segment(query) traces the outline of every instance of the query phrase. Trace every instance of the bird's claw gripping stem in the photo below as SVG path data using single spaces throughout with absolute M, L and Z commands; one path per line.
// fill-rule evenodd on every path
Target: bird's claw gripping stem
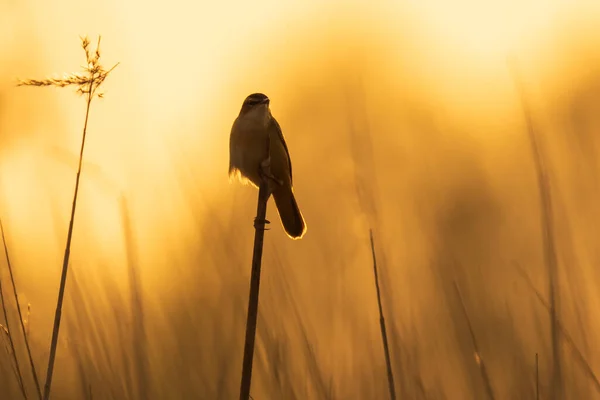
M 267 219 L 261 220 L 260 220 L 257 218 L 255 218 L 254 221 L 254 225 L 255 229 L 269 230 L 269 228 L 266 228 L 266 224 L 270 224 L 270 221 L 266 220 Z

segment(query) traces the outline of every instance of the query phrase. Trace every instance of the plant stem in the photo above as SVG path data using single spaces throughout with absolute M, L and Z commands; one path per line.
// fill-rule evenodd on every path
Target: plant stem
M 462 310 L 468 327 L 471 338 L 471 340 L 476 357 L 477 363 L 479 367 L 480 371 L 487 395 L 490 400 L 494 400 L 495 398 L 491 382 L 485 363 L 484 359 L 480 351 L 473 326 L 469 317 L 463 297 L 457 282 L 455 279 L 454 283 L 454 287 L 461 305 Z
M 563 390 L 561 364 L 561 354 L 558 317 L 558 309 L 559 305 L 557 285 L 558 279 L 558 265 L 554 234 L 554 225 L 550 184 L 543 156 L 535 130 L 524 88 L 520 78 L 516 63 L 509 64 L 522 106 L 536 173 L 540 200 L 540 216 L 542 228 L 543 252 L 544 259 L 548 272 L 548 277 L 551 324 L 550 322 L 553 360 L 553 370 L 551 378 L 551 399 L 557 399 L 563 398 Z
M 38 377 L 32 355 L 27 332 L 24 322 L 17 291 L 13 272 L 5 236 L 2 220 L 0 218 L 0 231 L 3 243 L 5 255 L 9 272 L 18 315 L 24 340 L 29 360 L 31 370 L 35 384 L 37 393 L 39 399 L 42 399 L 42 396 Z
M 536 387 L 536 400 L 539 400 L 539 360 L 538 353 L 536 353 L 535 356 L 535 367 Z
M 268 183 L 264 182 L 260 185 L 258 197 L 257 214 L 255 221 L 255 233 L 253 254 L 251 276 L 249 298 L 247 316 L 245 340 L 240 391 L 240 400 L 248 400 L 250 397 L 253 357 L 257 323 L 259 296 L 261 265 L 262 256 L 267 205 L 269 195 Z
M 389 391 L 391 400 L 395 400 L 396 398 L 395 387 L 392 369 L 388 340 L 384 316 L 382 306 L 379 282 L 378 279 L 377 263 L 372 230 L 370 230 L 370 241 L 373 259 L 373 265 L 374 275 L 380 320 L 380 326 L 386 362 L 388 382 Z
M 91 104 L 94 94 L 94 76 L 92 73 L 87 94 L 87 103 L 79 159 L 72 205 L 66 244 L 63 260 L 61 278 L 53 329 L 46 380 L 44 390 L 44 400 L 49 400 L 53 374 L 54 365 L 57 347 L 61 320 L 63 301 L 66 284 L 70 254 L 71 243 L 73 230 L 75 213 L 82 167 L 86 135 Z
M 6 325 L 7 334 L 16 370 L 16 373 L 19 386 L 24 398 L 27 399 L 27 397 L 23 382 L 22 375 L 19 364 L 13 339 L 5 301 L 2 288 L 2 281 L 0 278 L 0 302 L 2 302 L 2 308 L 5 321 Z
M 133 356 L 137 369 L 135 374 L 135 378 L 137 386 L 137 398 L 146 399 L 150 398 L 147 380 L 149 376 L 147 361 L 147 339 L 144 324 L 145 318 L 140 278 L 138 270 L 138 260 L 128 205 L 127 199 L 123 194 L 120 200 L 122 219 L 129 278 L 129 285 L 131 296 L 131 315 L 133 328 L 132 343 Z
M 592 382 L 595 388 L 597 393 L 600 393 L 600 380 L 596 375 L 589 363 L 565 327 L 561 320 L 557 318 L 557 324 L 560 335 L 570 347 L 576 360 L 586 373 Z M 522 275 L 528 285 L 544 308 L 550 312 L 550 304 L 543 298 L 542 294 L 538 291 L 529 277 L 523 269 L 517 264 L 515 264 L 519 273 Z

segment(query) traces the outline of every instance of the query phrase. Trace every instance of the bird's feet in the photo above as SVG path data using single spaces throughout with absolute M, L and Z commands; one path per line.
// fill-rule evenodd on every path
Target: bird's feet
M 265 226 L 271 222 L 265 219 L 264 220 L 260 220 L 257 218 L 255 218 L 254 221 L 254 225 L 255 229 L 269 230 L 270 229 Z
M 264 181 L 268 183 L 270 179 L 271 180 L 278 184 L 280 186 L 281 186 L 285 183 L 283 181 L 275 177 L 271 172 L 270 168 L 271 164 L 271 160 L 270 156 L 261 162 L 260 167 L 260 173 L 261 177 Z

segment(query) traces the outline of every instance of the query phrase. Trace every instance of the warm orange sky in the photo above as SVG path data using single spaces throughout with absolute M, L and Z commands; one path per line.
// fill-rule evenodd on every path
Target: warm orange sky
M 295 190 L 308 224 L 308 236 L 294 247 L 282 237 L 278 221 L 269 233 L 283 258 L 315 267 L 332 264 L 335 259 L 354 260 L 368 225 L 358 210 L 349 132 L 352 123 L 371 133 L 376 147 L 374 163 L 382 193 L 382 229 L 403 244 L 388 244 L 406 256 L 425 264 L 437 246 L 430 242 L 439 209 L 447 196 L 479 191 L 483 183 L 461 183 L 470 172 L 491 186 L 489 190 L 508 203 L 506 224 L 524 221 L 523 238 L 538 225 L 521 201 L 533 208 L 535 191 L 521 197 L 519 190 L 534 187 L 524 172 L 523 149 L 523 114 L 505 61 L 509 54 L 517 55 L 536 115 L 543 125 L 554 117 L 553 111 L 598 65 L 600 6 L 598 1 L 520 0 L 307 1 L 104 1 L 100 3 L 82 1 L 0 0 L 0 211 L 16 262 L 23 268 L 24 296 L 37 297 L 38 316 L 52 310 L 65 238 L 85 105 L 69 88 L 14 88 L 14 78 L 41 78 L 74 70 L 85 61 L 78 35 L 89 35 L 93 46 L 101 33 L 103 65 L 119 64 L 103 85 L 105 98 L 92 104 L 72 257 L 73 265 L 125 275 L 119 196 L 128 196 L 146 283 L 154 289 L 159 303 L 177 296 L 179 288 L 169 278 L 174 264 L 197 268 L 186 256 L 206 250 L 199 224 L 214 224 L 214 238 L 223 226 L 233 226 L 232 243 L 219 250 L 228 255 L 249 251 L 255 196 L 253 189 L 229 184 L 227 173 L 229 129 L 246 95 L 260 90 L 271 98 L 271 109 L 283 127 L 293 160 Z M 326 292 L 311 299 L 316 321 L 329 321 L 318 311 L 331 282 L 295 269 L 293 282 L 303 289 Z M 207 297 L 221 290 L 221 269 L 205 267 Z M 438 292 L 414 289 L 413 308 L 433 303 Z M 372 277 L 350 263 L 344 273 L 355 283 Z M 359 285 L 348 289 L 358 304 L 372 290 Z M 322 250 L 324 239 L 344 238 L 335 249 Z M 514 245 L 516 254 L 531 254 L 522 237 Z M 402 232 L 396 217 L 412 228 Z M 272 246 L 264 253 L 278 258 Z M 358 314 L 372 315 L 367 305 Z M 363 329 L 377 333 L 377 324 Z
M 98 235 L 109 249 L 118 245 L 119 219 L 115 198 L 125 191 L 136 209 L 138 227 L 148 243 L 162 239 L 155 226 L 180 231 L 189 214 L 182 205 L 186 195 L 174 175 L 174 160 L 202 171 L 196 182 L 202 192 L 224 194 L 225 205 L 239 189 L 228 186 L 226 176 L 228 131 L 243 98 L 250 92 L 265 91 L 273 100 L 271 105 L 284 124 L 293 105 L 290 101 L 297 90 L 325 90 L 327 69 L 338 68 L 351 79 L 361 73 L 367 82 L 366 93 L 374 107 L 382 101 L 391 106 L 394 101 L 384 93 L 392 84 L 401 87 L 405 101 L 422 101 L 436 108 L 441 118 L 468 119 L 491 135 L 502 130 L 488 129 L 490 118 L 514 120 L 515 93 L 504 62 L 509 51 L 515 53 L 524 64 L 534 93 L 540 84 L 531 78 L 553 72 L 543 62 L 556 27 L 564 20 L 591 19 L 600 8 L 581 1 L 577 7 L 565 1 L 433 1 L 382 3 L 296 1 L 227 2 L 205 3 L 178 1 L 163 3 L 105 1 L 101 7 L 85 2 L 4 1 L 2 30 L 0 87 L 11 100 L 4 103 L 2 167 L 2 214 L 11 228 L 10 236 L 27 248 L 23 236 L 45 244 L 50 236 L 57 239 L 51 246 L 56 262 L 60 259 L 64 232 L 53 227 L 53 222 L 67 217 L 83 115 L 83 102 L 68 89 L 12 87 L 14 77 L 42 77 L 75 69 L 84 60 L 77 36 L 101 34 L 104 64 L 121 63 L 104 85 L 106 99 L 93 103 L 87 146 L 78 227 L 88 226 L 90 235 Z M 36 254 L 22 256 L 37 264 Z M 289 132 L 292 147 L 297 132 Z

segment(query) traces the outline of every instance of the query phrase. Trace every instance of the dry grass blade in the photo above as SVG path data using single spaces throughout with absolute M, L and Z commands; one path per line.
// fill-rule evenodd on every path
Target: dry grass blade
M 462 309 L 469 331 L 475 355 L 475 358 L 479 368 L 486 391 L 489 399 L 494 400 L 495 398 L 489 375 L 483 358 L 481 354 L 473 327 L 461 292 L 458 283 L 454 280 L 454 287 Z
M 552 398 L 564 398 L 561 365 L 561 353 L 558 320 L 558 311 L 559 303 L 557 286 L 558 278 L 558 263 L 555 245 L 553 213 L 549 179 L 541 148 L 536 133 L 530 109 L 516 63 L 516 59 L 508 59 L 508 64 L 521 102 L 538 182 L 540 200 L 542 233 L 544 250 L 543 254 L 545 263 L 548 270 L 548 278 L 550 302 L 551 333 L 553 362 L 553 370 L 550 383 Z
M 377 265 L 374 242 L 372 230 L 370 230 L 370 241 L 373 260 L 374 280 L 375 278 L 376 291 L 378 303 L 378 307 L 380 318 L 380 326 L 385 356 L 388 381 L 388 386 L 391 400 L 395 400 L 396 396 L 395 387 L 392 369 L 387 333 L 383 311 L 382 306 L 379 282 L 378 276 Z
M 308 370 L 312 378 L 318 394 L 318 398 L 323 399 L 331 399 L 335 398 L 330 394 L 333 390 L 331 383 L 332 376 L 330 376 L 330 381 L 328 384 L 325 380 L 323 370 L 318 361 L 316 352 L 309 338 L 306 326 L 301 317 L 300 308 L 291 294 L 292 293 L 292 289 L 287 279 L 282 276 L 279 276 L 279 283 L 282 294 L 288 297 L 288 301 L 291 305 L 292 312 L 294 316 L 293 320 L 297 321 L 299 331 L 307 365 Z
M 28 332 L 25 325 L 25 321 L 23 317 L 21 309 L 15 281 L 12 266 L 10 259 L 2 221 L 0 218 L 0 232 L 3 243 L 4 251 L 12 287 L 18 315 L 25 344 L 29 360 L 31 370 L 39 400 L 42 396 L 38 376 L 33 359 L 30 345 Z M 29 320 L 30 306 L 28 305 L 27 325 Z
M 118 64 L 107 70 L 100 64 L 100 43 L 101 37 L 99 37 L 97 47 L 93 53 L 90 49 L 90 40 L 85 37 L 81 39 L 81 44 L 86 56 L 86 65 L 82 74 L 69 74 L 62 78 L 52 78 L 41 80 L 28 79 L 18 81 L 18 86 L 49 86 L 64 87 L 74 85 L 78 87 L 77 94 L 86 95 L 86 110 L 76 178 L 69 224 L 62 268 L 60 284 L 53 328 L 43 400 L 49 400 L 61 320 L 63 302 L 69 263 L 70 251 L 78 193 L 89 117 L 91 102 L 95 96 L 102 97 L 102 93 L 97 93 L 98 88 L 102 85 L 108 75 Z
M 147 380 L 149 376 L 147 360 L 147 339 L 144 324 L 145 318 L 141 286 L 141 282 L 138 269 L 138 260 L 129 210 L 127 200 L 125 196 L 121 196 L 121 214 L 126 251 L 128 268 L 131 297 L 131 310 L 133 334 L 132 339 L 133 361 L 136 366 L 137 373 L 132 379 L 136 381 L 138 398 L 145 399 L 150 398 L 149 382 Z
M 27 308 L 27 316 L 26 320 L 23 321 L 25 326 L 25 336 L 28 337 L 29 337 L 30 326 L 29 321 L 30 321 L 31 309 L 31 303 L 28 303 Z
M 19 386 L 23 396 L 26 400 L 28 398 L 24 386 L 23 379 L 17 356 L 16 350 L 10 328 L 10 324 L 6 304 L 3 293 L 2 285 L 2 281 L 0 278 L 0 302 L 2 303 L 2 307 L 3 315 L 5 320 L 6 326 L 2 326 L 2 328 L 8 338 L 9 344 L 13 359 L 14 365 L 16 369 L 16 374 Z
M 565 341 L 571 348 L 575 355 L 575 358 L 585 371 L 588 376 L 593 383 L 596 390 L 600 395 L 600 381 L 594 372 L 591 366 L 570 335 L 559 319 L 557 321 L 558 329 Z M 536 288 L 530 278 L 520 265 L 514 263 L 517 269 L 542 305 L 550 312 L 551 308 L 550 304 L 546 301 L 540 292 Z
M 0 324 L 0 336 L 2 339 L 3 344 L 4 342 L 4 347 L 6 354 L 9 358 L 13 355 L 10 349 L 9 338 L 9 331 L 4 325 Z M 10 363 L 10 367 L 13 374 L 18 384 L 19 381 L 19 376 L 15 367 L 14 363 Z
M 535 355 L 535 375 L 536 395 L 536 400 L 539 400 L 539 357 L 537 352 Z

